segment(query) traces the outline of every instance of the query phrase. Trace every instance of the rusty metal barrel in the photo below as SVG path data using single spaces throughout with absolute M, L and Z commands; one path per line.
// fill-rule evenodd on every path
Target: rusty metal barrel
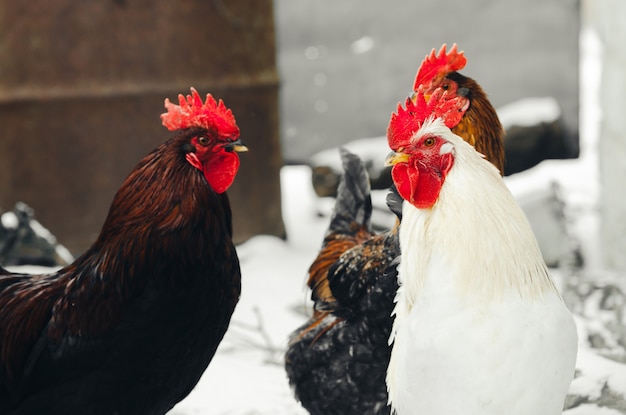
M 175 101 L 178 93 L 187 93 L 192 85 L 202 94 L 209 92 L 222 99 L 233 111 L 241 130 L 241 137 L 252 151 L 243 154 L 240 173 L 229 193 L 233 209 L 235 238 L 238 242 L 260 233 L 283 236 L 285 232 L 281 214 L 279 173 L 282 162 L 279 140 L 278 81 L 272 0 L 226 1 L 101 0 L 86 2 L 70 0 L 34 0 L 26 2 L 0 0 L 0 211 L 11 209 L 18 200 L 35 208 L 36 217 L 75 254 L 82 252 L 96 237 L 107 213 L 114 193 L 135 164 L 147 153 L 171 135 L 160 123 L 164 97 Z

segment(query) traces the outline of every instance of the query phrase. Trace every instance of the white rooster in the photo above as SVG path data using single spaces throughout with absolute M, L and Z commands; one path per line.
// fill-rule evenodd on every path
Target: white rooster
M 434 94 L 428 103 L 420 91 L 414 101 L 409 100 L 392 115 L 388 129 L 389 146 L 395 151 L 388 160 L 395 185 L 404 200 L 402 226 L 400 232 L 401 259 L 392 338 L 393 348 L 387 376 L 390 403 L 397 414 L 442 415 L 561 415 L 565 396 L 574 374 L 577 349 L 577 335 L 574 320 L 562 300 L 549 274 L 527 219 L 506 187 L 497 169 L 445 125 L 449 108 L 436 108 L 441 94 Z

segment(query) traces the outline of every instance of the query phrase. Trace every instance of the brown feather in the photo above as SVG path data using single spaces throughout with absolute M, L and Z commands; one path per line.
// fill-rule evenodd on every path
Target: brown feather
M 309 277 L 307 283 L 312 291 L 312 299 L 315 301 L 320 300 L 326 303 L 334 302 L 335 300 L 330 290 L 327 277 L 330 266 L 334 264 L 344 252 L 370 239 L 374 236 L 366 227 L 354 224 L 354 232 L 350 234 L 340 233 L 333 233 L 325 237 L 322 248 L 309 269 Z
M 504 132 L 495 109 L 490 102 L 486 94 L 477 82 L 470 78 L 454 72 L 446 77 L 457 82 L 459 88 L 465 88 L 469 89 L 470 106 L 459 124 L 451 130 L 475 147 L 477 151 L 484 155 L 486 159 L 493 163 L 503 175 L 505 162 L 504 143 Z

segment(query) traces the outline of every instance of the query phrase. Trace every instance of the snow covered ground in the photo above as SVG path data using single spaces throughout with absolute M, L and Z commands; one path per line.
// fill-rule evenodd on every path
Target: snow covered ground
M 256 414 L 289 415 L 307 414 L 293 397 L 283 367 L 283 353 L 289 333 L 304 321 L 310 305 L 305 284 L 307 269 L 318 251 L 329 218 L 319 216 L 319 202 L 310 184 L 310 169 L 305 166 L 288 166 L 282 170 L 283 214 L 288 233 L 288 241 L 266 236 L 255 237 L 239 247 L 243 277 L 243 291 L 230 328 L 214 359 L 194 391 L 169 413 L 174 415 L 211 414 L 251 415 Z M 567 207 L 566 211 L 573 233 L 581 241 L 581 249 L 586 260 L 581 279 L 601 277 L 605 279 L 611 274 L 602 270 L 598 247 L 598 200 L 599 194 L 597 152 L 599 109 L 597 92 L 599 86 L 591 81 L 600 79 L 598 40 L 591 31 L 583 31 L 581 38 L 581 77 L 587 81 L 581 85 L 581 157 L 575 160 L 547 161 L 528 171 L 506 179 L 514 194 L 521 196 L 553 181 L 561 186 Z M 576 407 L 564 412 L 568 415 L 610 415 L 626 413 L 626 366 L 604 357 L 590 347 L 587 334 L 591 331 L 603 332 L 602 322 L 594 320 L 594 311 L 586 308 L 585 316 L 578 318 L 580 341 L 577 377 L 572 384 L 570 404 Z M 602 407 L 607 399 L 612 399 L 613 409 Z M 555 269 L 555 277 L 563 279 L 563 273 Z

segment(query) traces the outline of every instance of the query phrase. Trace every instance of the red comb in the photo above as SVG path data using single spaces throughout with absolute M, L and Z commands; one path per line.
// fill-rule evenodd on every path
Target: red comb
M 431 54 L 426 56 L 422 62 L 416 76 L 413 90 L 416 91 L 420 85 L 427 85 L 437 78 L 445 75 L 451 72 L 457 71 L 465 67 L 467 61 L 462 51 L 458 52 L 456 43 L 455 43 L 447 54 L 446 51 L 446 44 L 444 44 L 437 55 L 433 48 Z
M 419 86 L 414 102 L 408 97 L 405 103 L 405 109 L 399 102 L 397 112 L 392 114 L 387 130 L 388 144 L 392 150 L 398 150 L 399 148 L 408 146 L 412 137 L 421 127 L 428 118 L 441 118 L 447 127 L 451 128 L 455 126 L 459 123 L 465 112 L 464 106 L 467 101 L 462 97 L 455 96 L 451 97 L 439 87 L 435 90 L 428 101 L 424 98 L 423 86 Z
M 193 127 L 199 127 L 207 129 L 215 129 L 219 132 L 219 136 L 229 138 L 235 138 L 239 136 L 239 130 L 231 110 L 226 107 L 221 99 L 217 103 L 211 94 L 207 94 L 205 103 L 195 89 L 191 87 L 191 95 L 187 95 L 186 98 L 181 94 L 178 95 L 179 105 L 172 104 L 167 97 L 164 105 L 168 112 L 161 114 L 162 124 L 171 131 Z

